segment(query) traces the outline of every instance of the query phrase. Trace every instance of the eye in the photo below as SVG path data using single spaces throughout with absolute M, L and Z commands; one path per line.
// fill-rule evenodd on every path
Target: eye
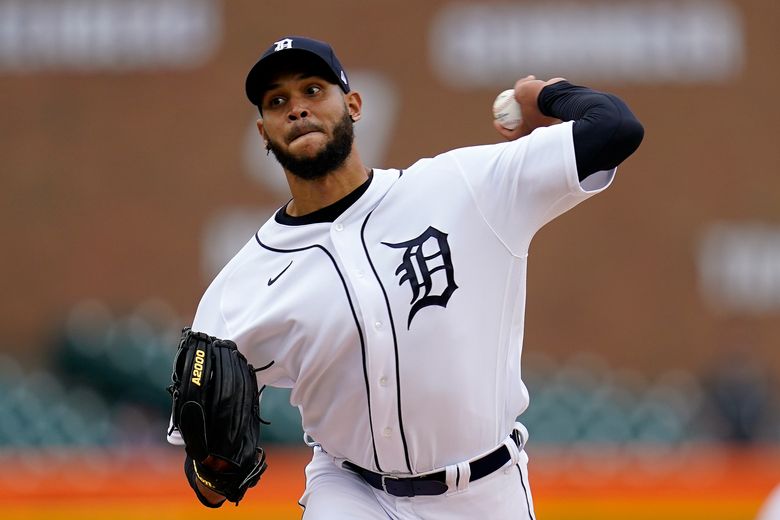
M 268 107 L 272 108 L 277 107 L 283 104 L 285 100 L 285 98 L 281 96 L 274 96 L 268 99 L 267 103 Z
M 309 95 L 315 95 L 322 91 L 322 88 L 318 85 L 309 85 L 305 90 L 306 94 Z

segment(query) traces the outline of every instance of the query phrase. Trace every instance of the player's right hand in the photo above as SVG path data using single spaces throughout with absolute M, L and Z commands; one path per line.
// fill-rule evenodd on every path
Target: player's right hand
M 546 116 L 539 111 L 538 102 L 538 95 L 545 86 L 561 81 L 565 81 L 565 79 L 560 77 L 551 79 L 547 81 L 537 80 L 533 74 L 524 78 L 518 79 L 514 86 L 515 94 L 515 98 L 521 107 L 522 113 L 522 122 L 517 128 L 510 130 L 503 127 L 498 122 L 494 120 L 494 126 L 499 133 L 508 140 L 515 140 L 531 133 L 534 129 L 545 126 L 550 126 L 561 122 L 560 120 Z

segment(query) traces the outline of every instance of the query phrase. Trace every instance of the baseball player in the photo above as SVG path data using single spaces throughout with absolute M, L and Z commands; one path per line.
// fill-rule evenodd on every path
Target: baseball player
M 523 123 L 514 130 L 495 127 L 508 142 L 458 149 L 421 160 L 402 170 L 371 168 L 363 163 L 353 140 L 353 124 L 361 122 L 361 96 L 351 88 L 346 72 L 328 43 L 290 35 L 274 42 L 251 69 L 246 82 L 247 97 L 260 110 L 259 135 L 281 165 L 293 195 L 232 259 L 204 293 L 191 329 L 235 343 L 256 369 L 258 384 L 292 389 L 290 402 L 301 411 L 305 440 L 313 449 L 301 503 L 305 519 L 535 519 L 524 448 L 529 433 L 516 419 L 527 408 L 530 398 L 520 376 L 529 241 L 544 224 L 610 185 L 618 165 L 638 148 L 644 129 L 621 99 L 561 80 L 541 81 L 529 76 L 518 81 L 514 93 L 523 110 Z M 193 488 L 204 503 L 218 506 L 224 497 L 197 481 Z M 169 437 L 177 443 L 176 427 Z

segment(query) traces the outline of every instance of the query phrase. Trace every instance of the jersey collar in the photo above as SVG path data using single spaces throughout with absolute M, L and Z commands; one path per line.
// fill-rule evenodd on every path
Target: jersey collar
M 334 203 L 308 214 L 300 216 L 291 216 L 286 211 L 287 204 L 281 207 L 275 214 L 275 221 L 280 224 L 294 226 L 319 223 L 332 222 L 354 203 L 368 190 L 373 178 L 373 169 L 369 172 L 367 180 L 348 194 Z

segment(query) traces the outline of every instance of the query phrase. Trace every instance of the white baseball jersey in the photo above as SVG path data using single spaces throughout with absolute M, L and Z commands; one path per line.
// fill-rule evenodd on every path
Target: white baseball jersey
M 192 329 L 234 341 L 258 371 L 258 384 L 292 389 L 290 402 L 301 411 L 304 432 L 328 453 L 374 471 L 403 474 L 421 473 L 457 463 L 493 449 L 505 439 L 530 401 L 520 371 L 524 319 L 526 272 L 529 244 L 536 231 L 547 222 L 609 185 L 615 170 L 593 174 L 580 184 L 577 176 L 571 122 L 535 130 L 530 136 L 511 142 L 458 149 L 418 162 L 404 171 L 375 169 L 366 191 L 333 221 L 289 226 L 272 217 L 215 278 L 200 303 Z

